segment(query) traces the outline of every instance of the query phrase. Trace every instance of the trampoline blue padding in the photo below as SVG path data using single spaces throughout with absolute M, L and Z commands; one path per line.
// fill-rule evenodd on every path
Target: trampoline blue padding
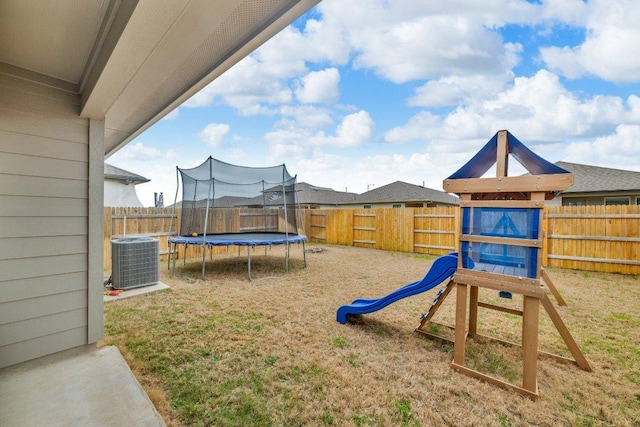
M 192 237 L 188 236 L 177 236 L 169 238 L 169 242 L 174 244 L 189 245 L 222 246 L 262 246 L 279 245 L 306 242 L 306 235 L 295 234 L 277 233 L 261 232 L 263 233 L 236 233 L 214 234 L 203 236 Z

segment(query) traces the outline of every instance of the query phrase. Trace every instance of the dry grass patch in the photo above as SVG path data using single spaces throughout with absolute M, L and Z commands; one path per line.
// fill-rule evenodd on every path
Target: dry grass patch
M 246 257 L 222 256 L 207 264 L 206 280 L 201 280 L 201 263 L 179 266 L 175 278 L 162 268 L 162 280 L 171 286 L 171 290 L 108 303 L 105 307 L 105 345 L 117 345 L 169 425 L 264 426 L 316 425 L 367 426 L 493 425 L 498 426 L 540 425 L 547 426 L 640 425 L 640 321 L 636 313 L 640 300 L 640 283 L 636 277 L 557 270 L 548 271 L 570 306 L 557 308 L 595 370 L 591 374 L 576 367 L 540 356 L 538 376 L 540 399 L 534 403 L 519 395 L 450 371 L 453 345 L 432 340 L 413 332 L 438 289 L 397 302 L 383 310 L 358 318 L 344 326 L 335 322 L 336 308 L 358 297 L 379 297 L 424 276 L 434 258 L 424 256 L 339 246 L 309 245 L 327 251 L 307 254 L 308 267 L 303 269 L 301 249 L 292 248 L 289 275 L 283 275 L 282 248 L 273 248 L 266 257 L 258 251 L 251 261 L 254 282 L 246 280 Z M 511 381 L 521 378 L 520 350 L 470 339 L 467 358 L 469 365 Z M 515 341 L 520 339 L 521 318 L 488 311 L 481 311 L 479 332 Z M 569 354 L 550 320 L 541 312 L 540 349 L 562 354 Z M 437 321 L 452 324 L 454 297 L 450 296 L 438 313 Z M 497 298 L 497 293 L 481 291 L 481 299 L 517 306 L 517 297 L 512 302 Z

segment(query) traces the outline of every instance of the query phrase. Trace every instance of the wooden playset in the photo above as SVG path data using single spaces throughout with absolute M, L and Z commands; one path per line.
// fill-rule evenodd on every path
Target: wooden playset
M 567 328 L 547 293 L 547 289 L 553 294 L 560 305 L 567 305 L 541 264 L 544 242 L 542 222 L 544 203 L 572 185 L 573 177 L 569 172 L 537 156 L 505 129 L 495 135 L 470 161 L 442 183 L 446 192 L 460 194 L 460 211 L 458 217 L 458 266 L 452 279 L 439 293 L 429 311 L 415 330 L 430 337 L 443 338 L 429 331 L 428 325 L 451 290 L 456 289 L 456 308 L 454 334 L 454 354 L 452 366 L 458 372 L 513 390 L 533 399 L 538 398 L 537 371 L 537 359 L 539 353 L 575 363 L 584 370 L 591 371 L 591 367 Z M 469 368 L 465 364 L 467 336 L 482 336 L 477 332 L 479 307 L 522 316 L 522 340 L 521 345 L 523 357 L 522 385 L 516 385 Z M 574 359 L 538 351 L 539 313 L 541 303 Z M 515 294 L 522 296 L 522 311 L 479 301 L 479 288 L 491 289 L 508 298 Z M 511 177 L 507 176 L 509 155 L 522 164 L 531 174 Z M 496 177 L 482 177 L 494 164 L 496 169 Z M 512 343 L 484 336 L 508 344 Z

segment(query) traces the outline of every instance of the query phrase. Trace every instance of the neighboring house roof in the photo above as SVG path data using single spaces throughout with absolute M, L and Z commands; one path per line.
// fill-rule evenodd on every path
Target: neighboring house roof
M 360 203 L 380 203 L 403 202 L 429 202 L 458 205 L 459 201 L 458 197 L 452 195 L 441 191 L 400 181 L 395 182 L 382 186 L 361 194 L 357 196 L 355 202 Z
M 561 194 L 580 193 L 607 192 L 618 191 L 635 191 L 640 190 L 640 172 L 579 164 L 559 161 L 555 164 L 573 173 L 574 177 L 574 184 L 566 190 Z
M 124 181 L 127 183 L 132 183 L 136 184 L 149 182 L 150 180 L 142 176 L 125 170 L 108 164 L 104 162 L 104 179 L 110 179 Z
M 337 205 L 343 202 L 353 202 L 358 194 L 355 193 L 341 192 L 325 187 L 319 187 L 306 183 L 296 183 L 296 195 L 297 203 L 303 205 L 308 205 L 312 204 L 321 205 Z M 256 205 L 262 205 L 262 196 L 252 198 L 225 196 L 220 198 L 215 199 L 215 207 L 225 208 L 230 207 L 236 207 Z M 206 199 L 197 201 L 195 207 L 206 207 Z M 183 202 L 178 202 L 177 206 L 181 206 Z
M 352 202 L 356 201 L 357 194 L 355 193 L 336 191 L 330 188 L 313 186 L 313 185 L 306 183 L 296 183 L 296 196 L 298 204 L 336 205 L 341 203 Z

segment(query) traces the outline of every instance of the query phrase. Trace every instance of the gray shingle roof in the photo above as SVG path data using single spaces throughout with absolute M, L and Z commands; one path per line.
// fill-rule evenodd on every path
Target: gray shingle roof
M 304 204 L 338 205 L 336 204 L 355 201 L 357 194 L 355 193 L 336 191 L 330 188 L 319 187 L 306 183 L 296 183 L 296 197 L 299 204 Z
M 423 202 L 427 201 L 448 204 L 459 204 L 458 198 L 445 192 L 400 181 L 395 182 L 382 186 L 361 194 L 356 197 L 356 203 L 367 203 L 384 202 L 388 203 L 395 202 Z
M 563 194 L 572 193 L 603 192 L 620 191 L 629 191 L 640 190 L 640 172 L 616 169 L 572 163 L 560 161 L 555 164 L 573 173 L 574 183 L 571 187 L 564 191 Z
M 124 181 L 128 181 L 136 183 L 145 183 L 151 181 L 144 177 L 108 164 L 104 162 L 104 178 Z

